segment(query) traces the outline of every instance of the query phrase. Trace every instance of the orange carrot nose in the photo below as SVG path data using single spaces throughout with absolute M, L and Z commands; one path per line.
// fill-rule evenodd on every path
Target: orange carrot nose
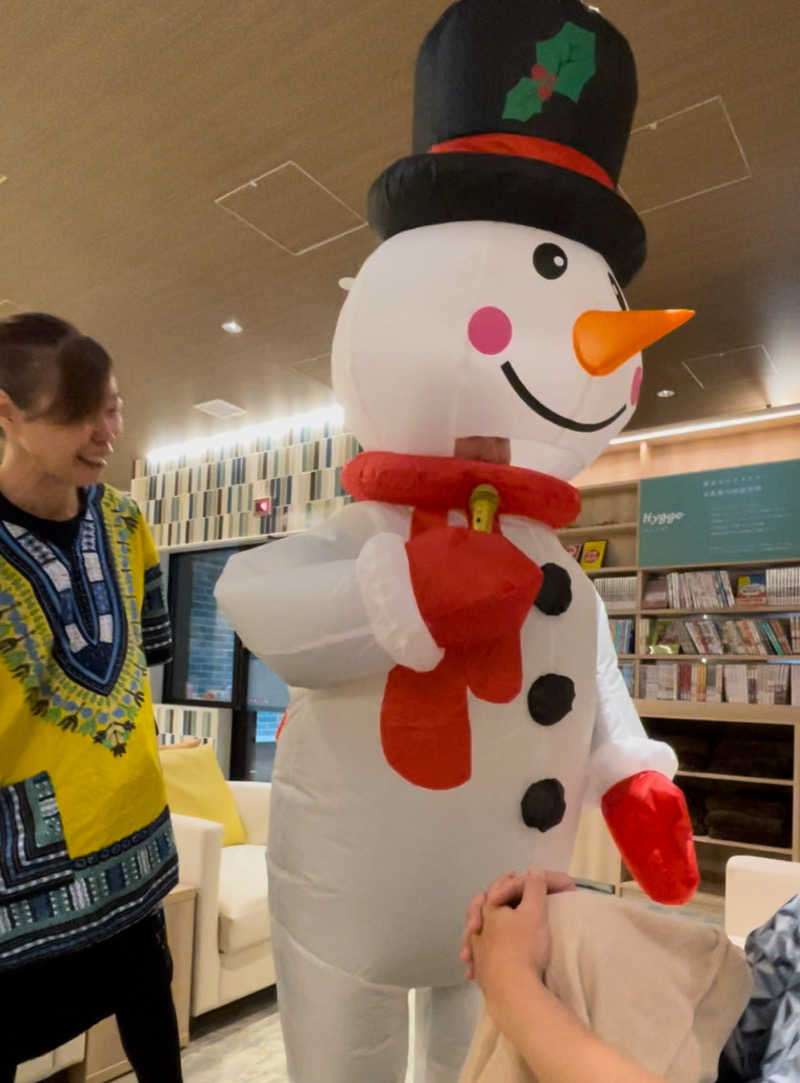
M 580 364 L 590 375 L 598 376 L 608 375 L 641 350 L 655 342 L 691 319 L 695 314 L 693 310 L 675 309 L 674 310 L 584 311 L 573 325 L 573 344 L 575 354 Z

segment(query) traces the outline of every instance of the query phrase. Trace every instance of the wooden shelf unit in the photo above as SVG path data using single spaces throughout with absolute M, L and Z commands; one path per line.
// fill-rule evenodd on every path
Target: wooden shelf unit
M 780 655 L 770 654 L 766 655 L 762 654 L 739 655 L 729 654 L 716 654 L 708 653 L 704 655 L 697 654 L 653 655 L 639 653 L 633 657 L 650 662 L 661 661 L 703 661 L 709 664 L 715 664 L 763 662 L 768 661 L 774 664 L 779 662 L 800 661 L 800 655 L 794 654 Z M 608 614 L 612 617 L 616 614 Z
M 791 787 L 795 784 L 792 779 L 767 778 L 754 776 L 730 775 L 712 772 L 684 770 L 678 769 L 675 778 L 692 778 L 702 780 L 726 781 L 746 784 L 769 785 Z
M 631 574 L 634 575 L 638 572 L 638 568 L 634 565 L 624 566 L 615 567 L 605 566 L 599 569 L 595 569 L 587 570 L 586 573 L 589 578 L 598 578 Z
M 659 609 L 641 608 L 641 617 L 681 617 L 685 616 L 714 617 L 739 616 L 771 614 L 785 614 L 795 612 L 800 612 L 800 600 L 796 605 L 786 604 L 779 606 L 763 606 L 717 607 L 708 607 L 704 609 Z M 683 565 L 671 569 L 675 571 L 688 571 L 694 570 Z
M 732 848 L 738 851 L 744 849 L 765 853 L 779 854 L 791 857 L 793 852 L 792 847 L 778 847 L 754 843 L 745 843 L 741 841 L 722 840 L 706 836 L 694 835 L 693 837 L 695 842 L 709 845 Z
M 702 708 L 702 717 L 707 720 L 736 723 L 797 725 L 800 721 L 800 709 L 785 705 L 700 702 L 648 699 L 635 699 L 634 702 L 640 717 L 653 717 L 667 719 L 680 719 L 695 720 L 698 715 L 698 709 Z
M 800 558 L 741 562 L 712 562 L 654 567 L 638 565 L 638 524 L 640 517 L 639 481 L 590 486 L 581 490 L 583 506 L 579 522 L 559 532 L 563 542 L 602 537 L 608 540 L 605 566 L 586 573 L 594 580 L 611 576 L 636 577 L 636 606 L 608 609 L 610 619 L 633 617 L 637 653 L 619 655 L 620 664 L 634 665 L 634 688 L 641 688 L 643 667 L 661 662 L 763 665 L 800 662 L 800 654 L 770 655 L 652 655 L 641 652 L 643 620 L 653 618 L 707 617 L 711 619 L 800 614 L 800 603 L 722 608 L 643 608 L 644 588 L 649 575 L 701 570 L 763 570 L 769 567 L 800 566 Z M 748 843 L 696 835 L 695 840 L 701 874 L 701 887 L 688 909 L 721 912 L 725 863 L 734 853 L 768 855 L 800 862 L 800 705 L 700 702 L 638 698 L 633 700 L 646 728 L 658 731 L 658 722 L 703 732 L 703 727 L 712 726 L 716 735 L 735 737 L 742 727 L 789 727 L 792 750 L 792 778 L 753 777 L 711 771 L 678 770 L 675 781 L 683 787 L 721 788 L 745 793 L 754 789 L 771 792 L 776 800 L 791 802 L 791 846 L 775 846 L 764 843 Z M 645 897 L 614 853 L 614 845 L 609 836 L 600 839 L 595 824 L 593 838 L 595 848 L 608 847 L 602 858 L 606 868 L 619 868 L 615 882 L 605 875 L 617 892 L 634 897 Z M 758 731 L 753 729 L 743 731 L 751 738 Z M 781 732 L 767 729 L 766 735 Z
M 637 532 L 637 522 L 625 522 L 623 523 L 608 523 L 600 525 L 593 524 L 583 525 L 576 525 L 564 528 L 558 532 L 562 538 L 581 537 L 588 537 L 596 533 L 611 536 Z

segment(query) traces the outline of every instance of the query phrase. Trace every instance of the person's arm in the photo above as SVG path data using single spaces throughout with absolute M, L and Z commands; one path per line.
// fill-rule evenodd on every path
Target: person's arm
M 501 1009 L 496 1009 L 492 1017 L 497 1026 L 506 1036 L 541 1083 L 664 1083 L 663 1079 L 642 1068 L 594 1035 L 573 1012 L 557 999 L 534 974 L 530 973 L 517 987 L 514 997 Z
M 567 875 L 532 869 L 523 877 L 508 873 L 494 881 L 486 893 L 476 896 L 470 904 L 460 955 L 483 992 L 487 1013 L 521 1056 L 540 1083 L 648 1083 L 665 1083 L 595 1036 L 579 1019 L 544 986 L 542 978 L 550 957 L 551 944 L 547 913 L 547 895 L 575 888 Z
M 165 596 L 164 579 L 157 552 L 143 515 L 139 519 L 144 575 L 143 597 L 141 611 L 142 645 L 148 667 L 163 665 L 172 660 L 173 652 L 173 641 L 171 623 Z

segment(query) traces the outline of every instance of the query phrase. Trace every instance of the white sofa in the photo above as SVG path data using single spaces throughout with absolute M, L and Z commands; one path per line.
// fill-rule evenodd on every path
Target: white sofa
M 216 822 L 173 814 L 172 821 L 179 858 L 181 881 L 198 888 L 195 929 L 191 1005 L 191 1016 L 196 1016 L 275 983 L 275 973 L 270 932 L 266 852 L 269 817 L 270 784 L 266 783 L 231 780 L 230 784 L 245 830 L 247 844 L 222 847 L 222 826 Z
M 733 942 L 742 948 L 749 932 L 763 924 L 785 903 L 796 894 L 800 893 L 800 863 L 760 857 L 738 855 L 731 858 L 726 866 L 725 901 L 724 921 L 726 933 Z

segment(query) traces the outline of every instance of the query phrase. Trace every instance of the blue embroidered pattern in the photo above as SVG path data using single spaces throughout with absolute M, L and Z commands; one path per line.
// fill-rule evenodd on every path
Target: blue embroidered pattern
M 178 881 L 178 864 L 169 811 L 166 807 L 152 823 L 109 847 L 72 861 L 72 875 L 69 883 L 28 895 L 7 905 L 0 904 L 0 968 L 23 964 L 104 939 L 147 915 Z
M 53 652 L 64 672 L 77 683 L 101 695 L 108 695 L 117 682 L 127 648 L 127 624 L 95 486 L 89 493 L 85 512 L 72 552 L 65 552 L 33 535 L 24 527 L 11 523 L 0 523 L 0 538 L 4 555 L 28 580 L 48 621 L 53 638 Z
M 136 602 L 131 565 L 131 538 L 137 526 L 138 509 L 118 493 L 99 486 L 89 490 L 86 511 L 75 543 L 67 553 L 39 539 L 18 524 L 0 523 L 0 559 L 4 561 L 0 606 L 0 661 L 25 688 L 27 706 L 36 717 L 104 745 L 116 756 L 123 755 L 145 696 L 144 687 L 147 674 L 139 609 Z

